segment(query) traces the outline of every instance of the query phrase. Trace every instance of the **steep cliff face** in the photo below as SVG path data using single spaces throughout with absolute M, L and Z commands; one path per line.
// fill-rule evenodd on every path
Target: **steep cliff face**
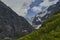
M 31 25 L 22 17 L 17 15 L 12 9 L 7 6 L 2 2 L 0 0 L 0 40 L 2 38 L 3 39 L 7 37 L 13 38 L 17 38 L 29 33 L 33 31 L 33 29 Z

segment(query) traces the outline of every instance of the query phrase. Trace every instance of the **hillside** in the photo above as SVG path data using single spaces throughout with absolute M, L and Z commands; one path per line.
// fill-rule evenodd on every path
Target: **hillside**
M 0 0 L 0 40 L 5 39 L 6 40 L 11 38 L 15 39 L 19 37 L 23 36 L 33 31 L 34 30 L 32 26 L 26 21 L 24 17 L 19 16 L 9 7 L 2 2 Z
M 60 40 L 60 10 L 57 10 L 57 12 L 55 12 L 55 14 L 50 17 L 45 21 L 40 29 L 36 30 L 33 32 L 25 36 L 18 39 L 19 40 Z

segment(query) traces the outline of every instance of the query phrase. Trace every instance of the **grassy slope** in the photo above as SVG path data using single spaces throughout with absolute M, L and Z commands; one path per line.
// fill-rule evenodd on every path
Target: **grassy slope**
M 45 21 L 40 29 L 36 30 L 28 35 L 27 35 L 23 37 L 18 39 L 19 40 L 60 40 L 60 10 L 58 11 L 52 16 Z

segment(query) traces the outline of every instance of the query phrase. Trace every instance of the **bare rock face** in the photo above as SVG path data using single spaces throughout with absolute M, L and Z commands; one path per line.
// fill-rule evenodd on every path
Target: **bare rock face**
M 33 31 L 34 30 L 32 26 L 22 17 L 17 15 L 12 9 L 7 6 L 2 2 L 0 0 L 0 39 L 2 40 L 2 39 L 15 38 L 13 39 L 20 37 L 21 37 Z

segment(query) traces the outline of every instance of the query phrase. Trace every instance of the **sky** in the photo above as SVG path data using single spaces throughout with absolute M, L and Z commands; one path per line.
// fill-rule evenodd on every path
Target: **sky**
M 46 10 L 52 5 L 56 4 L 59 0 L 39 0 L 41 1 L 37 0 L 36 3 L 35 1 L 33 5 L 32 3 L 33 7 L 30 8 L 28 12 L 27 17 L 31 19 L 33 17 L 38 13 L 39 13 Z M 37 4 L 37 2 L 38 2 L 38 3 Z M 34 5 L 35 4 L 37 5 Z
M 19 16 L 25 16 L 27 14 L 28 10 L 29 8 L 30 10 L 30 4 L 36 0 L 0 0 L 3 2 L 8 6 L 14 10 Z
M 11 10 L 13 10 L 20 16 L 28 17 L 29 18 L 33 17 L 38 13 L 45 10 L 50 6 L 55 4 L 60 0 L 0 0 L 2 1 L 8 6 L 11 8 L 13 9 Z

